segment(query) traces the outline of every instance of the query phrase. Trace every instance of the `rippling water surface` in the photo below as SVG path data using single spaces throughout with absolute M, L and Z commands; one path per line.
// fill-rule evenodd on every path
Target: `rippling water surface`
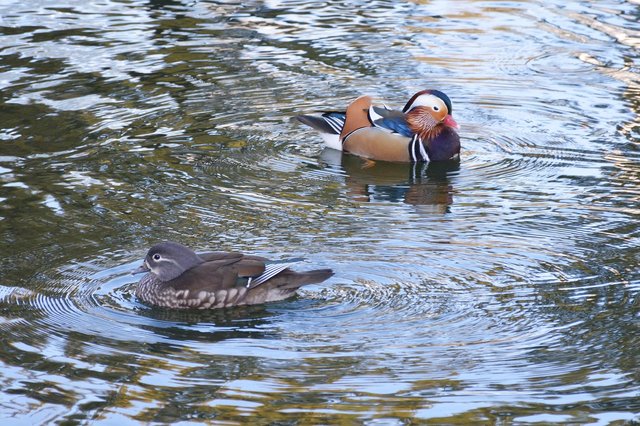
M 245 422 L 252 416 L 266 424 L 435 423 L 535 423 L 614 424 L 640 420 L 640 273 L 637 268 L 640 254 L 640 72 L 640 6 L 637 1 L 366 1 L 345 3 L 292 1 L 241 2 L 11 0 L 0 2 L 0 267 L 0 417 L 24 424 L 59 422 Z M 305 268 L 333 267 L 337 275 L 327 282 L 305 288 L 296 299 L 255 307 L 192 313 L 152 310 L 133 297 L 135 278 L 128 274 L 153 243 L 169 238 L 199 249 L 239 250 L 275 257 L 306 256 Z M 424 165 L 364 164 L 360 159 L 324 150 L 317 135 L 290 119 L 297 114 L 341 107 L 364 92 L 401 107 L 412 92 L 437 87 L 452 97 L 464 144 L 460 163 Z

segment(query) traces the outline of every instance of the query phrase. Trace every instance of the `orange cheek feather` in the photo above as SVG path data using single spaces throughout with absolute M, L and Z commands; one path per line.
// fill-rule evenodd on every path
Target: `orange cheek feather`
M 435 112 L 431 108 L 423 107 L 416 107 L 410 111 L 407 115 L 407 122 L 411 130 L 415 133 L 420 134 L 426 131 L 430 131 L 441 120 L 434 116 Z

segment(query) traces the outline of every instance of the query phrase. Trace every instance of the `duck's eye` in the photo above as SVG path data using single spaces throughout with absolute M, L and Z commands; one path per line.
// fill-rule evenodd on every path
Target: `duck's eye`
M 439 107 L 438 106 L 434 106 L 432 107 L 434 111 L 439 111 Z
M 161 257 L 160 255 L 156 253 L 156 254 L 153 255 L 153 259 L 156 261 L 158 261 L 162 258 Z

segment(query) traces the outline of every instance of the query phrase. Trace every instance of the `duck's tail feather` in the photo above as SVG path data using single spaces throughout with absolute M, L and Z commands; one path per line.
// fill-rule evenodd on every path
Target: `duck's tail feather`
M 340 133 L 335 131 L 333 127 L 321 116 L 307 115 L 299 115 L 295 118 L 304 124 L 305 124 L 322 133 L 327 133 L 331 134 Z
M 314 270 L 302 272 L 298 272 L 290 271 L 284 283 L 279 287 L 283 289 L 296 289 L 302 286 L 312 284 L 323 282 L 334 275 L 333 269 L 319 269 L 318 270 Z
M 340 138 L 340 134 L 344 126 L 345 120 L 345 112 L 331 111 L 318 116 L 314 115 L 300 115 L 296 117 L 299 121 L 311 127 L 319 132 L 327 147 L 338 150 L 342 150 L 342 146 Z
M 321 115 L 300 115 L 296 116 L 296 119 L 322 133 L 337 134 L 339 135 L 345 123 L 345 112 L 333 111 L 326 112 Z

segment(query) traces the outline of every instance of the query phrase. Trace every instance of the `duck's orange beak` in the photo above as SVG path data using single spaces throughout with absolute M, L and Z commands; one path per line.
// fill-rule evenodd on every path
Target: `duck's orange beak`
M 452 116 L 448 114 L 445 118 L 444 117 L 443 124 L 446 126 L 451 127 L 457 130 L 461 128 L 460 127 L 456 121 L 454 120 Z

